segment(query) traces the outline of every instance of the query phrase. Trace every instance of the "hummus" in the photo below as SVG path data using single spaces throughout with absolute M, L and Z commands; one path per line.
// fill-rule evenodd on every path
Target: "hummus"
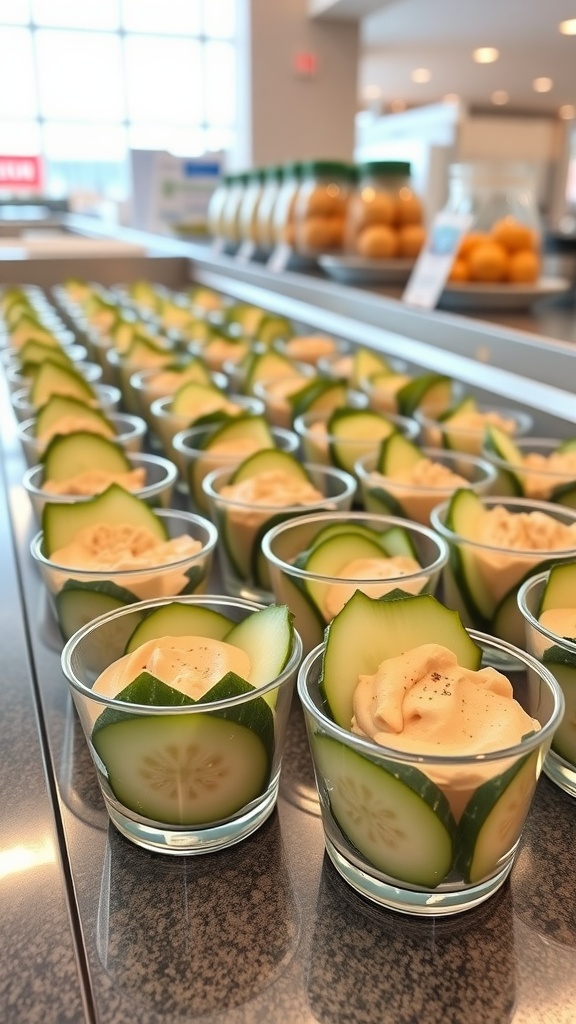
M 37 435 L 40 440 L 47 443 L 56 435 L 72 433 L 79 431 L 87 431 L 105 437 L 115 437 L 114 428 L 107 422 L 96 418 L 84 419 L 80 416 L 74 415 L 64 415 L 58 419 L 39 435 Z
M 557 636 L 572 640 L 576 640 L 576 608 L 555 608 L 546 610 L 540 615 L 539 620 L 540 624 L 546 629 Z
M 189 561 L 194 559 L 202 549 L 201 542 L 185 535 L 161 542 L 150 530 L 125 524 L 110 525 L 102 524 L 81 529 L 68 544 L 52 552 L 50 562 L 59 568 L 69 568 L 80 574 L 83 570 L 89 573 L 104 573 L 120 585 L 124 585 L 140 599 L 174 595 L 181 592 L 188 582 L 186 571 Z M 114 580 L 114 573 L 135 573 L 127 582 L 120 577 Z M 68 577 L 63 573 L 56 581 L 58 591 Z M 171 564 L 183 562 L 172 570 L 165 568 Z M 149 568 L 157 571 L 147 574 L 141 571 Z
M 523 458 L 521 475 L 524 494 L 528 497 L 548 500 L 555 488 L 572 482 L 576 483 L 576 451 L 556 451 L 547 456 L 536 452 L 528 453 Z
M 147 672 L 195 700 L 199 700 L 206 692 L 229 672 L 234 672 L 245 680 L 249 677 L 251 666 L 250 659 L 247 653 L 234 645 L 214 639 L 194 636 L 168 636 L 147 641 L 131 653 L 120 658 L 105 669 L 93 685 L 93 691 L 113 698 L 138 677 L 140 673 Z
M 425 644 L 381 663 L 374 675 L 360 675 L 353 699 L 352 732 L 385 746 L 408 753 L 453 757 L 481 755 L 515 746 L 528 733 L 538 730 L 541 725 L 526 713 L 514 698 L 512 686 L 506 677 L 491 667 L 474 672 L 458 665 L 456 657 L 450 650 L 435 644 Z M 442 788 L 458 819 L 473 789 L 504 769 L 501 762 L 485 762 L 477 764 L 428 765 L 425 772 Z
M 265 403 L 267 418 L 274 425 L 290 429 L 292 424 L 292 409 L 287 397 L 303 389 L 307 385 L 309 378 L 303 376 L 296 375 L 292 376 L 275 378 L 260 383 L 260 387 L 255 389 L 255 394 L 261 395 Z
M 146 484 L 146 472 L 144 468 L 136 468 L 125 472 L 112 473 L 96 469 L 92 469 L 60 481 L 46 480 L 42 485 L 42 490 L 52 495 L 92 496 L 102 492 L 113 483 L 117 483 L 127 490 L 134 492 L 142 489 Z
M 354 559 L 343 566 L 337 576 L 344 582 L 327 586 L 323 612 L 328 622 L 340 611 L 356 590 L 360 590 L 368 596 L 374 598 L 380 597 L 398 585 L 398 578 L 420 572 L 421 565 L 412 557 L 399 555 L 390 557 Z M 419 578 L 417 580 L 402 584 L 402 589 L 410 593 L 419 593 L 425 585 L 426 579 Z M 364 583 L 365 579 L 372 581 L 378 580 L 387 581 L 380 584 L 374 582 Z
M 469 486 L 469 481 L 440 462 L 425 457 L 416 461 L 409 468 L 393 477 L 388 477 L 376 472 L 370 473 L 367 482 L 369 488 L 382 488 L 398 501 L 406 517 L 420 523 L 428 524 L 432 508 L 454 492 L 457 488 Z
M 480 520 L 475 542 L 483 546 L 475 551 L 477 568 L 493 601 L 497 603 L 516 585 L 529 570 L 541 563 L 549 552 L 573 552 L 576 558 L 576 523 L 568 525 L 541 511 L 523 512 L 511 512 L 499 504 L 485 511 Z
M 376 378 L 369 379 L 363 383 L 363 388 L 368 393 L 371 407 L 380 412 L 398 413 L 398 404 L 396 398 L 397 392 L 413 379 L 407 375 L 393 373 L 387 374 L 378 374 Z
M 487 426 L 494 426 L 509 436 L 513 436 L 517 430 L 516 420 L 505 416 L 495 410 L 485 410 L 465 408 L 452 414 L 448 420 L 437 423 L 431 420 L 425 420 L 426 444 L 431 447 L 443 447 L 443 437 L 449 434 L 450 438 L 450 447 L 472 454 L 480 454 Z
M 329 336 L 321 335 L 311 335 L 291 338 L 284 344 L 284 350 L 291 358 L 314 365 L 323 356 L 331 355 L 336 349 L 336 343 L 334 339 Z

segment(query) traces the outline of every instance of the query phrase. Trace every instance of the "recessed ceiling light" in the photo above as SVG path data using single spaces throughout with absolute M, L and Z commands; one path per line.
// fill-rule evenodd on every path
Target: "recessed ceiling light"
M 567 35 L 576 35 L 576 18 L 563 20 L 559 25 L 559 29 L 560 33 Z
M 498 50 L 493 47 L 481 47 L 474 50 L 472 54 L 474 62 L 486 64 L 496 62 L 500 55 Z
M 546 93 L 550 91 L 553 87 L 553 79 L 546 77 L 540 77 L 533 80 L 532 85 L 535 92 L 540 93 Z
M 429 82 L 431 79 L 431 72 L 426 68 L 417 68 L 412 71 L 411 76 L 412 81 L 420 84 Z
M 559 107 L 558 114 L 561 119 L 574 119 L 576 116 L 576 107 L 571 104 L 566 104 Z
M 493 104 L 498 105 L 506 105 L 509 100 L 509 95 L 507 91 L 503 90 L 497 90 L 492 93 L 491 98 Z

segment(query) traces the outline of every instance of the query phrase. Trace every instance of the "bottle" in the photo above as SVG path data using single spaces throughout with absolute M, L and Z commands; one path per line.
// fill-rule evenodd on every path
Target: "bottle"
M 422 202 L 413 190 L 410 177 L 411 167 L 407 161 L 370 161 L 357 166 L 357 182 L 348 202 L 345 249 L 348 254 L 372 259 L 415 258 L 421 249 L 426 237 Z
M 229 192 L 233 179 L 233 175 L 224 175 L 220 179 L 209 200 L 207 212 L 207 225 L 209 235 L 214 239 L 222 237 L 222 215 Z
M 230 248 L 236 249 L 240 241 L 238 221 L 238 215 L 241 203 L 247 183 L 248 177 L 247 173 L 243 172 L 228 176 L 232 179 L 229 184 L 228 192 L 220 218 L 222 236 Z
M 293 161 L 282 166 L 282 180 L 274 206 L 271 224 L 271 232 L 273 245 L 283 245 L 293 248 L 295 241 L 295 207 L 302 174 L 302 166 L 301 162 Z
M 534 195 L 533 174 L 529 166 L 520 164 L 501 164 L 489 162 L 453 164 L 449 171 L 449 194 L 446 211 L 472 215 L 472 224 L 462 240 L 449 277 L 452 282 L 527 284 L 535 283 L 540 275 L 541 259 L 542 227 Z
M 274 240 L 272 231 L 274 210 L 283 179 L 282 167 L 274 166 L 266 169 L 264 184 L 256 216 L 257 224 L 258 246 L 263 251 L 268 252 L 273 248 Z
M 251 242 L 258 246 L 258 210 L 263 191 L 265 172 L 261 169 L 254 169 L 248 173 L 248 179 L 238 211 L 238 230 L 240 243 Z
M 295 247 L 299 255 L 307 257 L 327 252 L 336 252 L 342 250 L 344 242 L 348 199 L 353 185 L 354 167 L 341 161 L 311 161 L 304 165 L 301 183 L 298 192 L 295 211 Z

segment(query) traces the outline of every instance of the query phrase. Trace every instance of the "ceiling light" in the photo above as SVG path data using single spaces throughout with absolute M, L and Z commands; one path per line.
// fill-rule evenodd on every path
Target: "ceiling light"
M 492 63 L 498 60 L 500 55 L 498 50 L 493 47 L 481 47 L 474 50 L 472 54 L 474 62 L 485 64 Z
M 576 107 L 571 104 L 565 104 L 560 107 L 558 111 L 559 117 L 567 120 L 576 118 Z
M 553 79 L 546 77 L 541 77 L 533 80 L 532 85 L 535 92 L 540 93 L 546 93 L 550 91 L 553 87 Z
M 491 98 L 493 104 L 498 105 L 506 105 L 509 100 L 509 95 L 507 91 L 503 90 L 497 90 L 492 93 Z
M 576 35 L 576 18 L 566 20 L 562 21 L 559 25 L 559 30 L 561 34 L 568 35 Z
M 431 72 L 426 68 L 417 68 L 412 71 L 411 76 L 412 81 L 420 84 L 429 82 L 431 78 Z

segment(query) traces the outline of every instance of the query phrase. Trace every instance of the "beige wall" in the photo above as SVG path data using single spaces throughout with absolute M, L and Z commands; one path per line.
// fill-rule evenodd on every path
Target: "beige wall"
M 321 158 L 353 159 L 355 120 L 357 108 L 358 22 L 309 20 L 307 0 L 239 0 L 239 18 L 240 34 L 238 88 L 239 144 L 231 162 L 235 168 L 281 163 L 292 159 Z M 294 69 L 294 56 L 299 51 L 313 51 L 317 58 L 317 72 L 312 78 L 298 75 Z

